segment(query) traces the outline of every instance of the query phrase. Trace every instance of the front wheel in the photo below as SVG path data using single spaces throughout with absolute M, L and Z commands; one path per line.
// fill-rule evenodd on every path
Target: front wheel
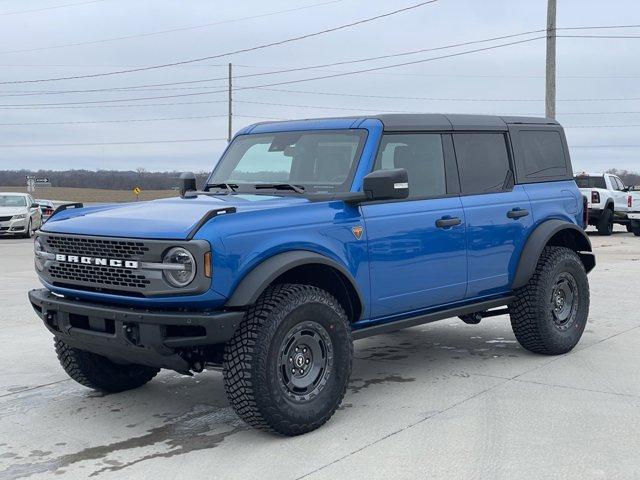
M 554 355 L 566 353 L 572 350 L 580 339 L 587 323 L 590 302 L 588 278 L 584 267 L 579 257 L 574 251 L 564 247 L 545 247 L 540 257 L 534 274 L 527 285 L 516 291 L 516 300 L 509 306 L 512 326 L 516 338 L 522 347 L 535 353 Z
M 31 218 L 28 222 L 26 229 L 24 235 L 23 233 L 24 238 L 32 238 L 33 236 L 33 226 Z
M 225 346 L 223 370 L 225 388 L 229 402 L 239 416 L 251 426 L 264 430 L 290 436 L 302 434 L 318 428 L 330 419 L 343 399 L 350 374 L 353 349 L 348 319 L 340 303 L 326 291 L 312 286 L 295 284 L 282 284 L 268 288 L 246 315 L 231 341 Z
M 63 340 L 55 338 L 55 348 L 60 364 L 68 375 L 77 382 L 92 389 L 109 393 L 120 392 L 137 388 L 147 383 L 157 375 L 160 369 L 134 364 L 123 364 L 115 363 L 103 356 L 90 352 L 70 347 Z

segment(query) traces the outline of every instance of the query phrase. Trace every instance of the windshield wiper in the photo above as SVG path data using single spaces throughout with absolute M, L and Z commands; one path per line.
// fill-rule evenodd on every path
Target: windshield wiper
M 235 184 L 223 183 L 218 183 L 216 184 L 210 184 L 206 185 L 206 188 L 220 188 L 228 190 L 235 192 L 239 185 Z
M 266 183 L 264 184 L 254 184 L 254 189 L 264 189 L 287 190 L 291 190 L 299 194 L 303 194 L 305 190 L 303 186 L 286 183 L 272 183 L 270 184 Z

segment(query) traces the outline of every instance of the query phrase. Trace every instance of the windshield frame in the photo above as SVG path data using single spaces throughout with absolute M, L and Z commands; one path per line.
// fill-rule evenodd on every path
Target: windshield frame
M 26 196 L 25 195 L 17 194 L 0 194 L 0 198 L 5 197 L 13 197 L 22 198 L 24 204 L 20 205 L 5 205 L 1 203 L 0 204 L 0 208 L 27 208 L 28 206 L 28 201 Z
M 364 128 L 343 128 L 321 129 L 317 128 L 298 130 L 294 129 L 260 133 L 238 134 L 227 147 L 207 179 L 203 189 L 207 190 L 211 185 L 222 183 L 234 184 L 239 187 L 232 192 L 223 191 L 226 193 L 264 195 L 289 195 L 297 196 L 321 193 L 341 193 L 350 192 L 353 185 L 354 178 L 362 157 L 370 132 Z M 250 137 L 268 137 L 285 133 L 303 134 L 307 133 L 328 134 L 334 133 L 343 134 L 354 134 L 359 136 L 359 142 L 346 179 L 342 183 L 337 185 L 300 183 L 294 181 L 288 182 L 268 182 L 244 183 L 228 180 L 221 182 L 214 180 L 214 176 L 227 157 L 233 145 L 237 140 Z M 257 189 L 253 187 L 261 183 L 268 184 L 276 183 L 280 184 L 291 183 L 304 188 L 304 193 L 300 194 L 292 190 L 274 189 L 267 188 Z

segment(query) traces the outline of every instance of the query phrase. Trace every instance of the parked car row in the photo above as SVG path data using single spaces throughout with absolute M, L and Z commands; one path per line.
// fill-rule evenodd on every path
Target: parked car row
M 36 200 L 29 194 L 24 193 L 8 192 L 4 193 L 0 192 L 0 236 L 18 236 L 29 238 L 33 236 L 35 231 L 41 227 L 44 222 L 52 215 L 55 209 L 54 203 L 49 200 L 40 199 Z
M 598 174 L 584 172 L 575 176 L 576 182 L 587 202 L 588 210 L 588 225 L 595 226 L 600 235 L 612 235 L 614 224 L 625 225 L 628 231 L 640 237 L 640 191 L 634 189 L 625 185 L 619 177 L 610 173 Z

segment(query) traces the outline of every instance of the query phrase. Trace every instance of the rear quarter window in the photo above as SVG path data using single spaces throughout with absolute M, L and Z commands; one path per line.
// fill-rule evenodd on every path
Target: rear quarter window
M 544 180 L 545 178 L 563 176 L 567 174 L 567 166 L 560 134 L 556 131 L 520 131 L 520 139 L 524 164 L 524 175 L 527 180 Z
M 533 127 L 516 127 L 510 129 L 514 148 L 517 179 L 517 183 L 531 183 L 561 180 L 570 180 L 573 176 L 571 168 L 571 164 L 562 132 L 560 127 L 537 129 Z

